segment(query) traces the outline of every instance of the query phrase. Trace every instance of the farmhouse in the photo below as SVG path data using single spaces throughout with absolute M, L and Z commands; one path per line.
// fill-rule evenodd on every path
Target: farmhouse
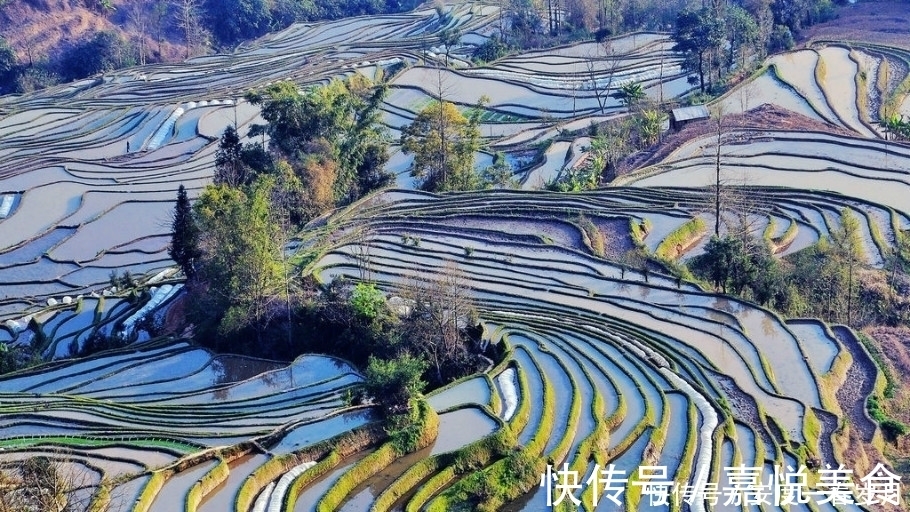
M 687 124 L 694 121 L 707 119 L 711 116 L 708 110 L 704 105 L 693 106 L 673 109 L 670 116 L 670 127 L 674 130 L 678 130 L 682 128 Z

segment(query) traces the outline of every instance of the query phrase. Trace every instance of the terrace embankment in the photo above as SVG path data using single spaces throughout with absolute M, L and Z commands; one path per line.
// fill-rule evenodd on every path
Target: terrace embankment
M 886 399 L 884 405 L 888 413 L 896 419 L 904 423 L 910 423 L 910 394 L 902 391 L 910 388 L 910 330 L 906 327 L 885 327 L 881 326 L 869 329 L 867 333 L 877 342 L 886 365 L 897 389 L 893 398 Z M 905 473 L 910 465 L 910 437 L 902 435 L 893 446 L 894 453 L 889 453 L 897 467 Z
M 728 114 L 723 117 L 722 129 L 725 134 L 735 130 L 743 142 L 747 142 L 751 131 L 772 130 L 795 131 L 813 131 L 853 137 L 855 133 L 827 123 L 821 122 L 783 108 L 769 104 L 765 104 L 741 114 Z M 670 134 L 659 143 L 645 150 L 632 154 L 618 164 L 616 175 L 621 176 L 641 168 L 658 163 L 688 141 L 698 137 L 717 132 L 717 124 L 713 119 L 690 124 L 681 130 Z M 767 135 L 755 133 L 763 137 Z

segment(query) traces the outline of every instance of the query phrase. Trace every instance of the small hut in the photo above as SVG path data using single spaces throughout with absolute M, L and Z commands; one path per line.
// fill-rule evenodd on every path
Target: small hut
M 691 122 L 708 119 L 710 118 L 710 113 L 705 105 L 697 105 L 681 108 L 673 109 L 670 116 L 670 128 L 678 131 Z

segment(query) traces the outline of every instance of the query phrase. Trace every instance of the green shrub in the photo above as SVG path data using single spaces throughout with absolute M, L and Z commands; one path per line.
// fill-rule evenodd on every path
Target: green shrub
M 195 512 L 201 501 L 219 485 L 227 479 L 230 472 L 229 465 L 225 460 L 221 459 L 216 467 L 205 474 L 200 480 L 195 483 L 187 493 L 185 503 L 186 507 L 185 512 Z
M 358 462 L 340 477 L 329 491 L 324 494 L 317 504 L 316 508 L 317 512 L 331 512 L 337 509 L 354 488 L 386 467 L 398 458 L 406 454 L 426 447 L 435 439 L 438 433 L 438 416 L 425 400 L 421 400 L 415 405 L 416 415 L 416 420 L 412 428 L 406 429 L 407 433 L 403 435 L 401 430 L 391 433 L 391 439 L 381 446 L 374 452 Z
M 775 25 L 771 34 L 770 39 L 768 44 L 768 48 L 771 53 L 775 53 L 792 49 L 795 45 L 795 40 L 791 31 L 790 28 L 784 25 Z
M 371 320 L 377 317 L 381 311 L 385 308 L 386 299 L 384 294 L 372 283 L 359 283 L 354 286 L 351 295 L 351 305 L 356 313 L 367 320 Z
M 507 55 L 510 50 L 509 44 L 507 44 L 495 35 L 488 39 L 474 51 L 473 58 L 479 63 L 485 63 L 494 61 Z
M 150 478 L 143 489 L 133 509 L 133 512 L 149 512 L 152 503 L 166 481 L 172 473 L 168 471 L 157 471 L 152 473 Z
M 867 401 L 867 409 L 870 415 L 879 425 L 886 440 L 893 442 L 899 437 L 908 433 L 908 426 L 901 422 L 890 418 L 882 408 L 878 397 L 872 394 Z
M 681 253 L 687 249 L 706 233 L 706 226 L 703 220 L 698 217 L 694 217 L 672 232 L 660 242 L 655 251 L 655 255 L 660 258 L 670 261 L 674 260 L 681 255 Z

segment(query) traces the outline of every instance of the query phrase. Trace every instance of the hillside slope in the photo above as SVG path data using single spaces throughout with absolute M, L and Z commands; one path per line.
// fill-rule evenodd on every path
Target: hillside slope
M 139 0 L 111 0 L 112 10 L 105 10 L 97 3 L 86 0 L 13 0 L 0 7 L 0 33 L 16 51 L 19 62 L 26 63 L 53 60 L 61 50 L 99 31 L 113 30 L 126 40 L 138 43 L 140 33 L 131 15 L 138 8 L 150 25 L 155 25 L 154 2 Z M 178 33 L 170 20 L 161 19 L 161 45 L 150 35 L 144 36 L 148 44 L 150 61 L 173 61 L 184 55 L 184 48 L 180 42 Z M 153 32 L 150 26 L 145 32 Z

